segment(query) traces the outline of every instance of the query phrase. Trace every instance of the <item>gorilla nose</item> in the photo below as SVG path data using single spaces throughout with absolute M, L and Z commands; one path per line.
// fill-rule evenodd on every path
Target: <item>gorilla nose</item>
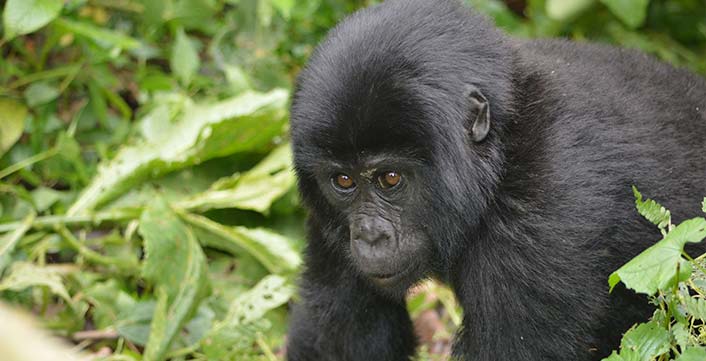
M 390 239 L 390 235 L 386 232 L 381 230 L 369 230 L 367 231 L 354 233 L 352 239 L 357 243 L 364 243 L 369 246 L 384 245 Z

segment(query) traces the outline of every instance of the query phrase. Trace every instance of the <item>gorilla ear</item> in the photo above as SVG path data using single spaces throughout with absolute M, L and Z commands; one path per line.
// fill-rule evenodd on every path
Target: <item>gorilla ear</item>
M 469 112 L 468 116 L 470 132 L 469 134 L 474 142 L 480 142 L 485 139 L 490 129 L 490 110 L 489 103 L 485 96 L 476 88 L 471 86 L 467 93 L 467 97 L 469 104 Z

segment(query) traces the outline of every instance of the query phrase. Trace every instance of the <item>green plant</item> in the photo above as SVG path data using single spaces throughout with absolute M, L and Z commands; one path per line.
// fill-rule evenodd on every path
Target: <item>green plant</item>
M 663 235 L 662 239 L 617 270 L 610 276 L 609 283 L 611 289 L 620 282 L 632 290 L 649 296 L 650 300 L 657 308 L 649 321 L 634 326 L 623 335 L 619 352 L 615 351 L 605 361 L 619 361 L 638 360 L 642 361 L 659 360 L 695 361 L 706 359 L 706 265 L 706 254 L 694 259 L 684 251 L 685 244 L 702 242 L 706 237 L 706 220 L 702 217 L 693 218 L 676 225 L 672 225 L 670 212 L 653 200 L 649 199 L 643 201 L 642 194 L 633 186 L 638 211 L 641 215 L 658 227 Z M 706 212 L 706 198 L 704 198 L 702 211 Z

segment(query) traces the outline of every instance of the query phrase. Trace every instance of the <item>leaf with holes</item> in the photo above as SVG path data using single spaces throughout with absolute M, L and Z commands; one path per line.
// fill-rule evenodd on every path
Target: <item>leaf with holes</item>
M 150 335 L 144 354 L 144 360 L 162 360 L 177 333 L 190 317 L 208 291 L 208 282 L 205 255 L 191 230 L 184 225 L 163 199 L 158 199 L 153 206 L 146 209 L 140 219 L 139 230 L 145 242 L 145 258 L 141 274 L 155 285 L 157 302 L 150 328 Z

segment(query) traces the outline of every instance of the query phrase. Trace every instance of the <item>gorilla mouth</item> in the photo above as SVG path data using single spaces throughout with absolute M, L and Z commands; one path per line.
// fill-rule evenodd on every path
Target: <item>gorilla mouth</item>
M 385 286 L 391 285 L 396 283 L 405 277 L 409 271 L 411 267 L 405 267 L 401 271 L 386 273 L 373 273 L 368 275 L 374 282 L 380 285 Z

